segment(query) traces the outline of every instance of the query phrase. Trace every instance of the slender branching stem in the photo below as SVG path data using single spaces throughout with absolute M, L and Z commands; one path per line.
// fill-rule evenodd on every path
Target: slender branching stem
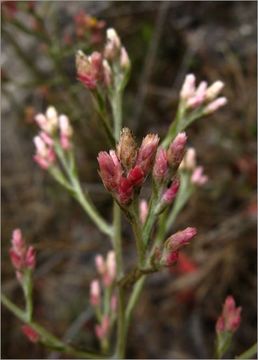
M 38 333 L 40 337 L 40 341 L 47 346 L 55 349 L 61 352 L 69 354 L 77 358 L 100 359 L 105 357 L 91 352 L 78 350 L 71 346 L 66 344 L 49 332 L 35 321 L 28 319 L 27 312 L 22 310 L 18 307 L 2 293 L 1 298 L 2 304 L 18 318 L 24 323 L 27 324 L 34 330 Z

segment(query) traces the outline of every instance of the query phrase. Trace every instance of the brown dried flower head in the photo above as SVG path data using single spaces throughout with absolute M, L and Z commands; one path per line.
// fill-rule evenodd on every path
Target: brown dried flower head
M 130 129 L 126 128 L 123 128 L 121 132 L 120 138 L 119 142 L 117 146 L 117 155 L 125 169 L 128 170 L 132 168 L 135 162 L 137 155 L 137 145 L 135 140 L 133 134 Z

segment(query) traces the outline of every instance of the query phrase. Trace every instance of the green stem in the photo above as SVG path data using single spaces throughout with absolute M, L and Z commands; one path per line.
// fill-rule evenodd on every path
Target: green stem
M 1 294 L 1 300 L 2 304 L 18 318 L 23 322 L 31 326 L 40 336 L 42 343 L 50 347 L 57 349 L 58 351 L 70 354 L 78 358 L 100 359 L 105 357 L 101 356 L 97 354 L 85 351 L 78 350 L 69 345 L 64 343 L 36 322 L 31 320 L 29 321 L 26 313 L 19 308 L 3 294 Z
M 133 310 L 138 300 L 144 285 L 146 279 L 146 275 L 143 275 L 135 284 L 132 292 L 129 299 L 126 310 L 126 331 L 128 331 L 128 329 L 130 322 Z
M 257 353 L 257 342 L 254 344 L 248 349 L 244 352 L 238 356 L 237 355 L 236 359 L 252 359 Z
M 29 322 L 32 321 L 33 309 L 32 285 L 32 272 L 31 270 L 27 270 L 24 275 L 23 284 L 23 288 L 25 299 L 26 305 L 26 309 L 27 319 Z
M 113 96 L 112 99 L 111 104 L 114 120 L 114 133 L 116 141 L 118 141 L 119 140 L 122 123 L 122 93 L 119 91 L 115 91 Z
M 111 237 L 113 233 L 113 229 L 101 216 L 91 201 L 88 194 L 84 194 L 81 187 L 80 183 L 75 170 L 71 167 L 74 167 L 74 164 L 69 164 L 60 146 L 57 143 L 55 147 L 58 156 L 69 179 L 72 189 L 72 193 L 74 197 L 81 205 L 89 217 L 97 226 L 103 233 Z

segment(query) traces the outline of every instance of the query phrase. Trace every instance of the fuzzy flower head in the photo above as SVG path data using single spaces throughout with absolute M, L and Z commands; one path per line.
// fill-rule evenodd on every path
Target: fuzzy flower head
M 152 169 L 155 156 L 158 145 L 159 139 L 157 135 L 149 134 L 143 140 L 139 150 L 130 129 L 124 128 L 121 132 L 120 139 L 116 151 L 112 149 L 109 153 L 105 152 L 100 152 L 97 159 L 99 164 L 99 173 L 106 189 L 111 192 L 116 199 L 123 205 L 128 205 L 132 200 L 136 189 L 139 189 L 142 185 L 147 176 Z
M 241 320 L 241 314 L 242 308 L 240 307 L 236 307 L 235 301 L 233 297 L 232 296 L 228 296 L 225 301 L 222 312 L 221 316 L 218 319 L 216 323 L 216 331 L 218 334 L 224 332 L 230 332 L 234 333 L 238 328 L 240 324 Z

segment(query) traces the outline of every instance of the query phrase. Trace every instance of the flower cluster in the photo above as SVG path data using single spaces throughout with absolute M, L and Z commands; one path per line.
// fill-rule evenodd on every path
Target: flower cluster
M 234 333 L 238 328 L 240 324 L 241 320 L 241 307 L 236 307 L 235 301 L 233 297 L 232 296 L 228 296 L 225 301 L 222 312 L 221 316 L 218 319 L 216 323 L 216 330 L 217 334 L 228 332 Z
M 95 327 L 95 332 L 100 341 L 104 341 L 108 336 L 115 318 L 116 314 L 117 299 L 113 289 L 116 278 L 116 266 L 115 255 L 114 251 L 109 251 L 105 261 L 102 255 L 97 255 L 95 258 L 95 263 L 98 273 L 101 278 L 101 282 L 97 279 L 93 280 L 90 285 L 90 303 L 94 308 L 96 312 L 99 322 Z M 103 300 L 101 299 L 103 294 Z
M 177 262 L 180 249 L 188 244 L 192 240 L 194 236 L 196 236 L 197 232 L 196 228 L 192 227 L 187 227 L 187 228 L 172 235 L 165 241 L 161 248 L 156 248 L 155 253 L 153 259 L 154 265 L 160 267 L 169 267 L 173 265 Z
M 102 53 L 94 51 L 91 55 L 85 55 L 80 49 L 76 55 L 77 78 L 90 90 L 99 90 L 116 85 L 115 82 L 123 83 L 130 66 L 129 58 L 125 48 L 121 44 L 120 39 L 114 29 L 107 29 L 107 38 L 105 47 Z
M 204 170 L 202 166 L 197 166 L 196 161 L 196 152 L 194 148 L 188 148 L 179 168 L 180 170 L 185 171 L 191 174 L 191 183 L 197 186 L 201 186 L 205 184 L 208 180 L 208 178 L 203 172 Z
M 24 271 L 28 270 L 32 270 L 35 268 L 36 262 L 36 252 L 33 246 L 27 246 L 22 236 L 22 233 L 20 229 L 15 229 L 12 234 L 12 241 L 11 239 L 12 246 L 10 249 L 9 253 L 12 264 L 14 267 L 16 271 L 16 276 L 19 281 L 22 281 Z
M 112 150 L 108 153 L 103 151 L 98 154 L 98 160 L 100 171 L 100 175 L 104 185 L 112 194 L 121 204 L 126 205 L 130 203 L 133 198 L 135 191 L 139 190 L 144 181 L 152 169 L 153 164 L 159 141 L 159 137 L 154 134 L 148 134 L 143 140 L 140 147 L 138 148 L 136 143 L 130 130 L 126 128 L 122 130 L 119 142 L 116 151 Z
M 40 113 L 35 116 L 35 120 L 40 129 L 40 133 L 33 139 L 36 149 L 36 153 L 34 159 L 42 169 L 47 169 L 56 163 L 56 154 L 55 147 L 56 143 L 60 143 L 63 150 L 68 150 L 72 147 L 71 139 L 73 131 L 68 118 L 66 115 L 59 115 L 54 107 L 51 106 L 47 109 L 45 114 Z
M 197 88 L 195 84 L 197 80 L 193 74 L 188 74 L 186 77 L 180 93 L 181 105 L 187 109 L 191 110 L 201 108 L 205 116 L 214 112 L 227 103 L 227 99 L 224 97 L 218 97 L 219 94 L 224 87 L 224 83 L 220 81 L 215 81 L 212 85 L 208 87 L 207 81 L 202 81 Z

